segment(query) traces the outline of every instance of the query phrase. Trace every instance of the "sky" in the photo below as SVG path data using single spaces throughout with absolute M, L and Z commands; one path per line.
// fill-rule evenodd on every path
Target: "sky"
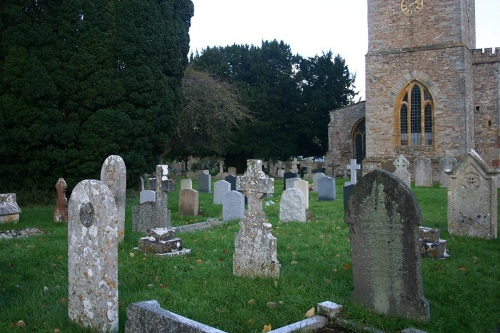
M 190 52 L 201 51 L 208 46 L 224 46 L 236 44 L 244 44 L 260 46 L 262 41 L 281 40 L 290 45 L 292 53 L 307 57 L 312 57 L 331 50 L 334 55 L 338 54 L 345 60 L 350 72 L 356 74 L 356 90 L 360 92 L 359 97 L 364 100 L 365 73 L 364 65 L 368 42 L 367 35 L 367 0 L 208 0 L 192 0 L 194 4 L 194 15 L 191 20 L 190 37 Z M 500 47 L 500 29 L 497 24 L 500 7 L 500 0 L 476 0 L 476 48 Z

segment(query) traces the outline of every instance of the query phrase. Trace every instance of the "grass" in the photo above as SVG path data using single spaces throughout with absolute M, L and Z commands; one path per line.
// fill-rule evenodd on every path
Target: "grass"
M 406 327 L 415 327 L 431 332 L 495 332 L 500 324 L 500 239 L 488 241 L 463 237 L 451 236 L 447 233 L 447 191 L 438 187 L 428 188 L 413 188 L 423 212 L 425 226 L 440 228 L 442 238 L 447 239 L 450 257 L 445 260 L 422 259 L 424 293 L 430 304 L 431 320 L 426 324 L 374 314 L 351 303 L 349 297 L 352 287 L 352 277 L 348 228 L 343 221 L 342 180 L 337 180 L 338 200 L 333 202 L 318 201 L 315 193 L 310 194 L 310 219 L 305 223 L 279 223 L 279 200 L 282 190 L 282 181 L 276 180 L 274 196 L 265 199 L 264 209 L 273 227 L 272 233 L 278 240 L 278 258 L 281 264 L 281 273 L 278 279 L 252 279 L 235 277 L 232 273 L 232 257 L 234 249 L 234 236 L 240 227 L 236 220 L 206 231 L 180 234 L 185 247 L 193 250 L 190 256 L 159 259 L 132 251 L 141 234 L 131 232 L 131 208 L 138 203 L 138 194 L 130 192 L 127 201 L 125 240 L 119 244 L 119 300 L 120 332 L 124 331 L 127 305 L 133 302 L 155 299 L 166 309 L 225 331 L 235 333 L 261 332 L 265 324 L 277 328 L 302 319 L 306 311 L 320 302 L 328 300 L 344 305 L 342 316 L 355 321 L 362 326 L 371 326 L 389 332 L 397 332 Z M 67 315 L 67 225 L 53 223 L 53 205 L 24 206 L 19 224 L 0 225 L 0 230 L 35 227 L 45 230 L 46 234 L 26 239 L 0 240 L 0 332 L 91 332 L 69 322 Z M 178 191 L 169 194 L 173 225 L 180 225 L 203 221 L 210 217 L 221 219 L 221 207 L 212 204 L 212 194 L 200 193 L 200 206 L 203 216 L 180 218 L 177 213 Z M 15 325 L 20 319 L 26 324 L 21 327 Z M 57 196 L 54 190 L 54 205 Z

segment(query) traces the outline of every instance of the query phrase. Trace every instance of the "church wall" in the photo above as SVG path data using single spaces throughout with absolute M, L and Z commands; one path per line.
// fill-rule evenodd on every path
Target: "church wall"
M 473 50 L 474 91 L 475 134 L 475 150 L 491 167 L 500 168 L 500 113 L 499 109 L 500 103 L 500 48 L 497 48 L 493 54 L 492 49 L 478 50 Z
M 361 102 L 356 104 L 339 109 L 330 111 L 330 115 L 331 121 L 328 127 L 329 148 L 330 148 L 325 157 L 325 164 L 326 174 L 330 176 L 344 176 L 346 172 L 346 167 L 349 163 L 350 159 L 354 158 L 352 136 L 353 127 L 365 116 L 365 102 Z

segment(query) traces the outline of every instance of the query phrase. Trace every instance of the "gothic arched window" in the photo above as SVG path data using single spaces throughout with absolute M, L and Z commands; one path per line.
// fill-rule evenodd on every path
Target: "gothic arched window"
M 353 128 L 352 134 L 353 144 L 353 158 L 355 158 L 358 164 L 362 164 L 363 159 L 366 157 L 366 136 L 365 119 L 363 118 L 357 122 Z
M 402 93 L 402 99 L 399 104 L 400 142 L 401 146 L 429 146 L 434 144 L 434 107 L 432 98 L 427 88 L 417 82 L 412 82 L 406 87 Z

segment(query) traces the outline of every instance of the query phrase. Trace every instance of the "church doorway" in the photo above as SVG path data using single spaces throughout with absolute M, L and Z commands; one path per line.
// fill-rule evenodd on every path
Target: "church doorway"
M 352 133 L 353 151 L 353 158 L 356 158 L 357 164 L 361 164 L 366 155 L 366 137 L 365 118 L 362 118 L 354 125 Z

